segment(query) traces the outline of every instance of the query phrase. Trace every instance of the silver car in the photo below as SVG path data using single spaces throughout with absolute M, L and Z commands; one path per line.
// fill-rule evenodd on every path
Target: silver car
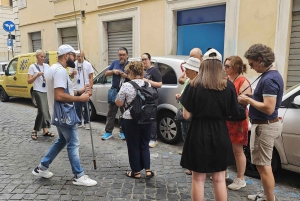
M 275 141 L 275 145 L 273 150 L 272 167 L 274 173 L 280 168 L 300 173 L 300 148 L 299 150 L 300 142 L 300 125 L 299 121 L 300 117 L 300 103 L 293 100 L 300 98 L 300 83 L 290 88 L 284 93 L 281 105 L 278 111 L 278 117 L 282 120 L 283 126 L 282 135 Z M 246 175 L 254 177 L 259 177 L 259 174 L 256 168 L 251 162 L 251 158 L 250 153 L 249 144 L 248 142 L 248 146 L 245 146 L 244 149 L 247 160 Z M 250 131 L 249 133 L 249 140 L 250 142 Z
M 182 89 L 182 85 L 178 84 L 178 79 L 183 71 L 181 66 L 183 62 L 189 58 L 186 56 L 166 56 L 162 57 L 152 57 L 151 61 L 155 63 L 153 64 L 158 67 L 162 75 L 162 88 L 158 89 L 159 94 L 158 107 L 157 119 L 158 131 L 158 136 L 165 142 L 169 144 L 174 144 L 182 140 L 181 130 L 180 123 L 174 121 L 174 118 L 177 111 L 178 104 L 175 98 L 175 93 L 180 93 Z M 112 76 L 105 76 L 106 68 L 101 72 L 94 78 L 93 93 L 90 99 L 91 120 L 95 120 L 98 115 L 107 116 L 108 111 L 107 94 L 109 89 L 111 88 Z M 138 58 L 132 58 L 131 60 L 138 60 Z M 116 117 L 117 118 L 121 115 L 118 113 Z

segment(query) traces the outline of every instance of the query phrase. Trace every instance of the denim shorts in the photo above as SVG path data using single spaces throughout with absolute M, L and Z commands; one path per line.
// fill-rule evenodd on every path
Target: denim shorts
M 251 163 L 255 165 L 268 166 L 272 165 L 271 164 L 273 149 L 275 140 L 281 135 L 282 129 L 282 121 L 272 123 L 268 124 L 253 124 L 251 128 L 250 148 L 251 158 Z

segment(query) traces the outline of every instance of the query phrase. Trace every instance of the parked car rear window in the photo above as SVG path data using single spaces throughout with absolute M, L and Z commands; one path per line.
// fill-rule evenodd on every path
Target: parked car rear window
M 165 84 L 173 84 L 177 85 L 177 77 L 175 72 L 172 67 L 165 64 L 159 63 L 157 63 L 157 65 L 162 75 L 162 83 Z

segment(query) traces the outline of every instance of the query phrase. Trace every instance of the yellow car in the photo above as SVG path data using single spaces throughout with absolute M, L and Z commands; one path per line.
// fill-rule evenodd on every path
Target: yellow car
M 3 103 L 9 101 L 9 97 L 14 97 L 31 98 L 33 103 L 36 107 L 36 101 L 32 95 L 33 89 L 33 84 L 27 84 L 29 66 L 36 62 L 36 58 L 35 53 L 28 53 L 26 54 L 22 54 L 15 57 L 11 60 L 4 71 L 4 75 L 0 76 L 0 99 Z M 56 62 L 57 62 L 57 51 L 48 51 L 46 55 L 45 63 L 48 63 L 50 66 Z

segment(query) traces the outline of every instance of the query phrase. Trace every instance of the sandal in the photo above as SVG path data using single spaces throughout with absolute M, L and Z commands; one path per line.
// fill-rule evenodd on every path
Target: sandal
M 37 131 L 32 131 L 31 136 L 32 139 L 35 140 L 37 139 Z
M 135 178 L 136 179 L 140 179 L 141 177 L 140 172 L 133 173 L 132 171 L 128 171 L 124 174 L 128 177 Z
M 42 135 L 45 136 L 53 137 L 56 136 L 52 133 L 48 131 Z
M 154 176 L 154 172 L 150 170 L 145 170 L 146 174 L 146 177 L 148 179 L 152 178 Z M 149 174 L 146 173 L 151 173 Z
M 186 172 L 185 170 L 186 175 L 192 175 L 192 171 L 187 169 Z

